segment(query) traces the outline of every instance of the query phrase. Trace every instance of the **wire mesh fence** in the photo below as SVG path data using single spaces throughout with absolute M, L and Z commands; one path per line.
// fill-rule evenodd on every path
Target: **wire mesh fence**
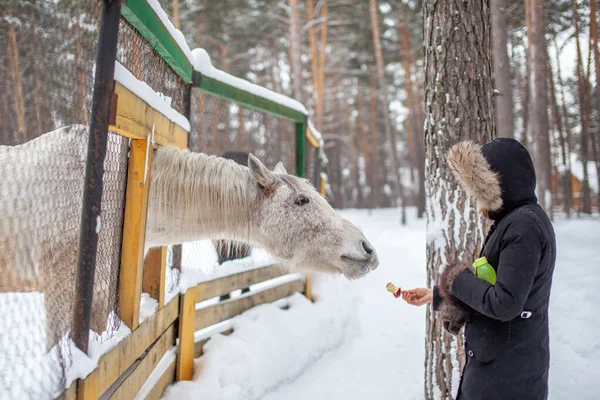
M 125 20 L 121 18 L 119 29 L 119 39 L 117 53 L 117 60 L 139 80 L 149 85 L 155 92 L 160 93 L 167 98 L 171 98 L 171 107 L 176 110 L 181 114 L 185 114 L 185 101 L 186 84 L 172 68 L 167 63 L 147 40 L 129 23 Z
M 104 167 L 103 187 L 100 220 L 100 225 L 96 263 L 92 309 L 90 329 L 96 334 L 91 337 L 96 340 L 103 340 L 111 337 L 115 330 L 119 328 L 120 321 L 117 314 L 117 308 L 118 284 L 125 203 L 129 146 L 128 139 L 115 133 L 109 132 L 107 144 L 107 150 Z
M 0 327 L 0 398 L 55 398 L 66 388 L 68 371 L 72 363 L 70 332 L 73 320 L 74 291 L 79 238 L 79 227 L 87 145 L 87 126 L 75 125 L 53 131 L 22 146 L 0 146 L 0 170 L 7 178 L 0 185 L 0 205 L 5 212 L 0 225 L 0 308 L 4 319 Z M 92 327 L 102 338 L 109 337 L 117 327 L 116 304 L 127 163 L 128 141 L 120 135 L 110 134 L 103 178 L 104 183 L 99 230 L 98 265 L 94 288 L 94 301 Z
M 192 111 L 190 139 L 190 150 L 221 156 L 227 152 L 251 152 L 263 162 L 267 167 L 272 169 L 279 161 L 283 161 L 288 173 L 296 174 L 295 155 L 296 144 L 295 139 L 295 126 L 294 122 L 240 105 L 226 99 L 207 93 L 198 91 L 192 97 L 191 111 Z

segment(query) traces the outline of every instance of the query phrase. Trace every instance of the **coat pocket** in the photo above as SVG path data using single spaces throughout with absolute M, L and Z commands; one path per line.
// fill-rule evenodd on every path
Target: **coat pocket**
M 507 343 L 509 330 L 507 324 L 481 316 L 478 316 L 471 319 L 465 329 L 465 336 L 469 348 L 468 355 L 481 363 L 485 364 L 490 363 L 496 359 L 497 355 L 504 351 Z

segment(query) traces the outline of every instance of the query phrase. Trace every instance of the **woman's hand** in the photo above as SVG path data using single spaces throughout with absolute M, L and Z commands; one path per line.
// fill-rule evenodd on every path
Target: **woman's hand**
M 402 298 L 408 303 L 412 305 L 419 306 L 432 302 L 433 298 L 433 290 L 426 288 L 416 288 L 414 289 L 402 290 Z

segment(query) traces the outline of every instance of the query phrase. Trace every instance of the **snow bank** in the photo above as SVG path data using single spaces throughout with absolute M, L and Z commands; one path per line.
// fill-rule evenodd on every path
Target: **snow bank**
M 600 285 L 600 261 L 598 257 L 598 241 L 600 237 L 600 220 L 562 220 L 558 217 L 554 224 L 557 238 L 557 260 L 553 280 L 549 312 L 550 350 L 549 399 L 595 399 L 600 391 L 600 382 L 597 378 L 600 370 L 600 315 L 597 311 L 597 306 L 600 296 L 598 289 Z
M 305 115 L 309 115 L 307 109 L 299 102 L 287 96 L 277 93 L 266 88 L 252 83 L 246 80 L 234 76 L 218 69 L 213 66 L 209 54 L 202 48 L 197 48 L 192 51 L 194 69 L 204 75 L 211 78 L 255 95 L 272 101 L 299 112 Z
M 30 398 L 43 399 L 57 397 L 77 379 L 86 377 L 97 367 L 99 358 L 131 333 L 130 329 L 123 323 L 118 324 L 119 328 L 110 335 L 106 331 L 99 335 L 90 331 L 89 356 L 79 350 L 74 343 L 67 335 L 47 353 L 46 348 L 46 317 L 43 294 L 35 292 L 29 293 L 0 293 L 0 310 L 2 310 L 3 321 L 0 325 L 0 399 L 9 398 Z M 65 381 L 63 386 L 63 368 L 65 368 Z M 108 320 L 113 321 L 115 317 L 111 315 Z
M 146 83 L 137 79 L 133 74 L 116 60 L 115 67 L 114 79 L 138 96 L 156 110 L 188 132 L 190 131 L 190 121 L 171 107 L 171 98 L 165 96 L 161 93 L 156 92 Z
M 354 308 L 356 297 L 347 281 L 343 278 L 335 278 L 316 276 L 314 282 L 314 291 L 317 301 L 312 303 L 300 294 L 296 294 L 285 300 L 290 306 L 289 310 L 283 310 L 274 304 L 261 305 L 246 312 L 230 321 L 235 332 L 228 336 L 217 334 L 210 339 L 204 347 L 204 355 L 196 360 L 195 370 L 199 372 L 193 382 L 179 382 L 168 389 L 164 398 L 177 400 L 190 399 L 250 400 L 257 399 L 280 384 L 289 382 L 302 374 L 305 369 L 317 360 L 326 352 L 336 347 L 342 342 Z

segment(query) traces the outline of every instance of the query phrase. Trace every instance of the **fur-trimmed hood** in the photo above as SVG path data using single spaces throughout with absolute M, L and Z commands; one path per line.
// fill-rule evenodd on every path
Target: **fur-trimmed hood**
M 477 203 L 479 208 L 487 209 L 491 218 L 497 220 L 516 208 L 524 204 L 537 203 L 535 192 L 536 180 L 535 171 L 531 157 L 525 147 L 516 140 L 508 138 L 500 138 L 489 142 L 482 146 L 470 141 L 459 142 L 450 149 L 447 158 L 449 166 L 461 186 Z

